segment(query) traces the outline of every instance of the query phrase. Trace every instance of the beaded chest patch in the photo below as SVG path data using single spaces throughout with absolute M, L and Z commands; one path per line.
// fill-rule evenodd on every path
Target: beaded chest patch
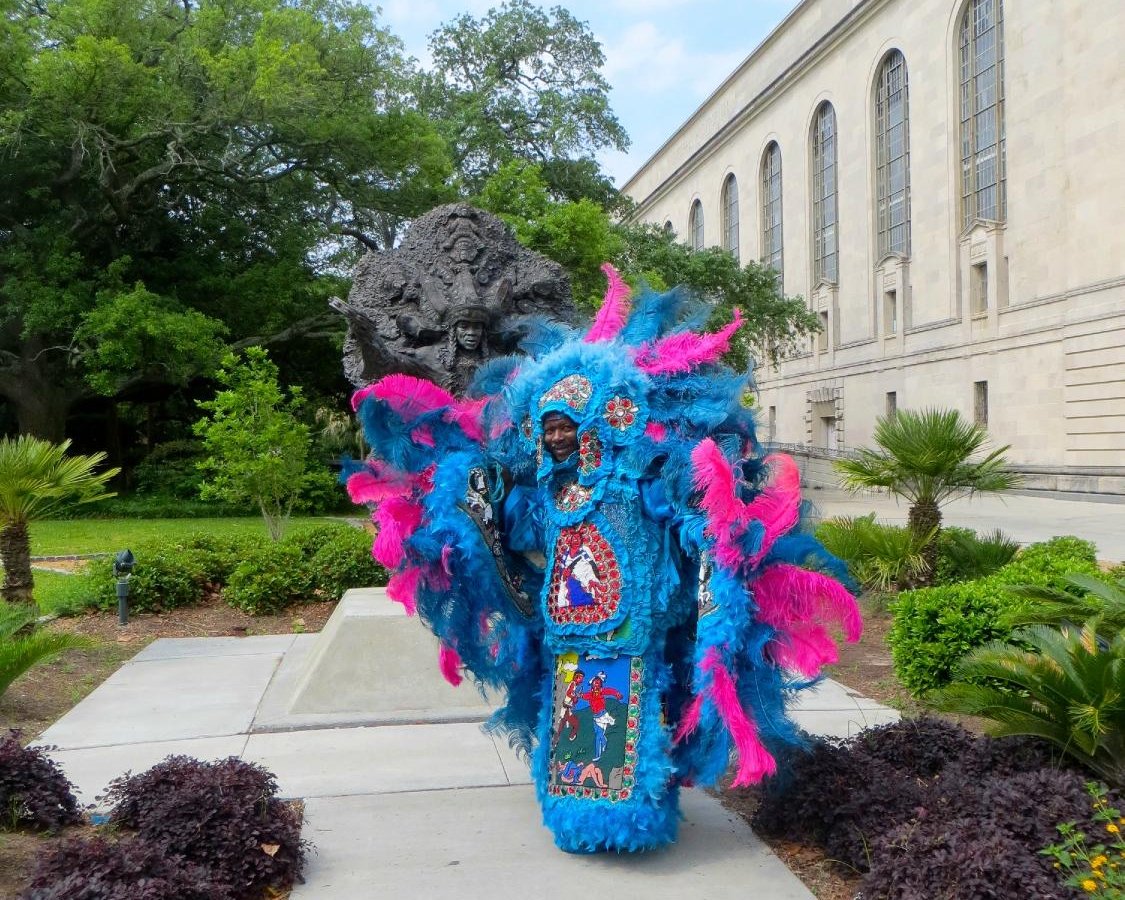
M 608 541 L 592 522 L 562 528 L 556 543 L 548 597 L 548 612 L 557 624 L 586 624 L 603 622 L 615 615 L 620 605 L 622 593 L 622 575 L 617 558 Z
M 555 494 L 554 501 L 557 509 L 563 512 L 575 512 L 589 502 L 593 494 L 593 489 L 577 483 L 571 483 L 563 487 Z
M 611 802 L 629 799 L 635 786 L 644 662 L 640 657 L 592 658 L 584 654 L 570 653 L 556 657 L 548 794 Z
M 561 401 L 569 407 L 579 413 L 584 412 L 593 394 L 593 387 L 589 379 L 576 373 L 565 377 L 556 383 L 543 394 L 539 401 L 540 409 L 553 402 Z

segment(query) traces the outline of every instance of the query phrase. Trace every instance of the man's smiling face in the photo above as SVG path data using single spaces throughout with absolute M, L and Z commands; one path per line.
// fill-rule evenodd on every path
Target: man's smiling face
M 578 450 L 577 424 L 567 416 L 561 413 L 549 413 L 543 417 L 543 441 L 553 459 L 557 462 L 562 462 Z

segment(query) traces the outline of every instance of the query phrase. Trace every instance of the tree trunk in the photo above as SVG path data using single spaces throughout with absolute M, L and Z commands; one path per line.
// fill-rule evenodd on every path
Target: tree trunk
M 74 400 L 85 392 L 80 385 L 75 384 L 73 376 L 61 362 L 59 350 L 44 349 L 42 341 L 32 338 L 20 347 L 20 358 L 0 370 L 0 395 L 10 403 L 16 415 L 20 434 L 28 434 L 56 443 L 64 440 L 67 415 Z
M 919 586 L 932 586 L 937 567 L 938 557 L 938 548 L 941 520 L 941 511 L 937 503 L 932 501 L 921 501 L 910 507 L 907 526 L 918 536 L 934 533 L 922 551 L 924 567 L 918 580 Z
M 33 580 L 30 561 L 30 543 L 27 522 L 12 522 L 0 529 L 0 560 L 4 568 L 4 580 L 0 595 L 6 601 L 14 603 L 32 603 Z

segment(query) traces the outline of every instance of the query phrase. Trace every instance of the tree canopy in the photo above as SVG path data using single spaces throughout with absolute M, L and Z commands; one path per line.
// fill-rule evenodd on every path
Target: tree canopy
M 526 0 L 508 0 L 479 18 L 464 12 L 429 37 L 434 67 L 419 78 L 419 102 L 448 139 L 459 174 L 470 191 L 475 191 L 506 162 L 520 158 L 540 163 L 557 198 L 609 201 L 617 194 L 591 157 L 599 148 L 627 149 L 629 138 L 608 104 L 609 85 L 600 71 L 606 59 L 589 26 L 558 5 L 547 12 Z
M 140 380 L 174 384 L 218 357 L 222 340 L 260 337 L 320 315 L 334 287 L 316 279 L 316 255 L 331 251 L 330 239 L 362 234 L 370 243 L 380 215 L 409 217 L 449 198 L 452 168 L 443 141 L 423 115 L 411 108 L 401 47 L 364 5 L 333 0 L 17 0 L 8 0 L 0 28 L 0 395 L 15 407 L 21 430 L 59 437 L 66 406 L 89 389 L 118 395 Z
M 678 242 L 662 228 L 654 225 L 614 222 L 607 212 L 589 200 L 555 201 L 538 165 L 517 159 L 501 166 L 495 175 L 488 179 L 474 202 L 502 217 L 513 229 L 522 243 L 562 264 L 571 274 L 576 303 L 589 311 L 597 308 L 606 285 L 599 265 L 609 259 L 634 286 L 644 284 L 658 290 L 682 286 L 713 305 L 712 324 L 729 322 L 734 307 L 740 308 L 747 320 L 728 360 L 735 366 L 745 367 L 751 359 L 774 362 L 797 347 L 800 340 L 818 329 L 817 319 L 802 298 L 780 295 L 775 274 L 753 261 L 742 267 L 729 252 L 714 247 L 697 252 Z

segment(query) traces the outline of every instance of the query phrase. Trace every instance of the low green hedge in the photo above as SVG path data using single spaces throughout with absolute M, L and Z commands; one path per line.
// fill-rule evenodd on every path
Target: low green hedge
M 388 574 L 371 557 L 371 536 L 365 531 L 340 523 L 298 530 L 277 544 L 263 537 L 220 535 L 196 533 L 176 541 L 148 542 L 132 547 L 138 563 L 130 581 L 129 608 L 138 612 L 162 611 L 200 603 L 208 594 L 219 590 L 227 603 L 255 615 L 272 613 L 292 603 L 339 598 L 350 588 L 386 584 Z M 86 575 L 76 576 L 74 588 L 68 595 L 86 600 L 86 604 L 109 610 L 117 607 L 116 587 L 111 558 L 95 559 Z
M 1011 632 L 999 624 L 1000 615 L 1023 602 L 1007 590 L 1008 586 L 1025 584 L 1062 586 L 1063 575 L 1080 572 L 1094 574 L 1098 571 L 1095 545 L 1074 537 L 1057 537 L 1048 542 L 1032 545 L 1021 551 L 1014 560 L 991 575 L 981 579 L 903 592 L 891 604 L 894 621 L 888 637 L 897 678 L 916 696 L 949 683 L 955 664 L 966 652 L 993 640 L 1007 638 Z

